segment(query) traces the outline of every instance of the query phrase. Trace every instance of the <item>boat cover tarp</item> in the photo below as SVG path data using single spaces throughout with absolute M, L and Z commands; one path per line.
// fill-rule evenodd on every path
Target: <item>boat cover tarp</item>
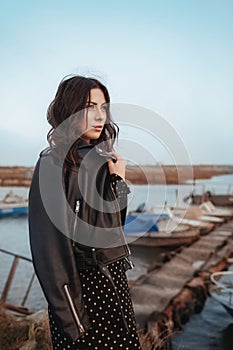
M 168 218 L 168 214 L 157 214 L 151 213 L 147 214 L 143 213 L 138 213 L 136 214 L 131 214 L 127 215 L 125 224 L 124 229 L 124 231 L 126 235 L 131 233 L 142 232 L 150 232 L 155 231 L 155 232 L 159 231 L 157 223 L 157 221 Z

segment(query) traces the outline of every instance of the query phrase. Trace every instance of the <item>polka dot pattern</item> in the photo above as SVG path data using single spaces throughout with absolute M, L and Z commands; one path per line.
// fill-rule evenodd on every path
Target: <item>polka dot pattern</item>
M 110 175 L 111 182 L 113 187 L 114 191 L 118 198 L 124 198 L 128 194 L 131 192 L 129 187 L 123 179 L 118 175 L 114 173 Z
M 135 317 L 129 290 L 127 278 L 125 272 L 124 263 L 123 259 L 113 263 L 107 266 L 113 278 L 125 317 L 128 325 L 129 331 L 127 331 L 122 318 L 122 313 L 116 293 L 113 286 L 107 277 L 96 267 L 80 272 L 80 279 L 82 284 L 84 304 L 92 326 L 82 339 L 81 337 L 75 342 L 69 339 L 58 327 L 52 312 L 49 307 L 49 318 L 53 347 L 54 350 L 102 350 L 106 349 L 111 350 L 117 350 L 121 349 L 126 350 L 137 349 L 141 349 L 137 333 Z

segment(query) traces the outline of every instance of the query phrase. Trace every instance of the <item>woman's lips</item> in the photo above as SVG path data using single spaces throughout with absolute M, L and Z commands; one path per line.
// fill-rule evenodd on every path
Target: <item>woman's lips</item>
M 95 130 L 100 131 L 103 129 L 103 126 L 93 126 Z

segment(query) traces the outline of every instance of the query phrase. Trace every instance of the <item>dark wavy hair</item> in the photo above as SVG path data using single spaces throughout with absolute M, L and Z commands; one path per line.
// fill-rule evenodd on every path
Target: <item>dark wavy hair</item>
M 90 99 L 90 91 L 94 88 L 98 88 L 103 92 L 107 105 L 107 115 L 105 124 L 100 136 L 97 140 L 91 140 L 91 144 L 98 144 L 104 142 L 105 149 L 108 151 L 112 150 L 114 142 L 118 136 L 119 128 L 113 121 L 110 111 L 110 97 L 107 88 L 98 80 L 94 78 L 81 76 L 82 75 L 70 75 L 63 78 L 59 85 L 54 99 L 50 104 L 47 111 L 47 120 L 52 127 L 48 133 L 47 139 L 54 154 L 58 157 L 62 157 L 65 161 L 66 165 L 70 166 L 80 164 L 81 158 L 78 151 L 80 142 L 81 128 L 81 124 L 83 120 L 85 108 L 87 103 Z M 70 140 L 72 140 L 72 144 L 68 151 L 66 149 L 67 144 L 69 145 Z M 61 128 L 65 123 L 65 129 Z

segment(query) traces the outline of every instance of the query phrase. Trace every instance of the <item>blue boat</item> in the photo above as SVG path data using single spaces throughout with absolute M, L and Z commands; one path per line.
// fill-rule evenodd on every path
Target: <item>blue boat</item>
M 144 202 L 136 210 L 131 212 L 127 215 L 124 227 L 124 231 L 127 242 L 132 245 L 148 246 L 159 247 L 175 247 L 189 244 L 199 238 L 199 234 L 200 232 L 198 228 L 192 228 L 188 225 L 173 223 L 168 214 L 160 213 L 148 212 L 145 208 Z
M 158 228 L 157 222 L 161 220 L 167 219 L 169 218 L 168 214 L 161 213 L 159 214 L 148 212 L 146 208 L 146 203 L 144 202 L 138 206 L 136 210 L 129 212 L 129 213 L 126 218 L 124 229 L 125 234 L 128 235 L 141 232 L 158 232 L 159 230 L 159 226 Z
M 12 216 L 16 216 L 27 215 L 28 213 L 28 200 L 25 198 L 16 194 L 14 194 L 11 190 L 10 192 L 6 194 L 4 198 L 0 201 L 0 218 L 2 218 Z

